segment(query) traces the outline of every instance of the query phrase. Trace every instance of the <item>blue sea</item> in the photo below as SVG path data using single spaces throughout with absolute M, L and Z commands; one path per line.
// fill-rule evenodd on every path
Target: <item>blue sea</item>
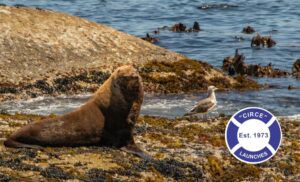
M 12 5 L 21 4 L 28 6 L 44 8 L 67 13 L 111 26 L 119 30 L 142 38 L 147 32 L 159 39 L 157 45 L 183 54 L 191 58 L 205 61 L 216 67 L 220 68 L 225 57 L 233 54 L 237 48 L 246 56 L 246 63 L 266 65 L 271 62 L 274 67 L 291 72 L 292 65 L 300 56 L 300 10 L 300 1 L 294 0 L 264 0 L 240 1 L 234 0 L 222 1 L 180 0 L 182 1 L 168 0 L 163 1 L 155 0 L 129 0 L 125 1 L 117 0 L 112 1 L 98 0 L 0 0 L 0 3 Z M 234 91 L 217 93 L 218 107 L 210 114 L 214 116 L 223 113 L 229 115 L 244 107 L 259 106 L 269 110 L 278 116 L 282 116 L 300 121 L 300 79 L 288 78 L 267 78 L 255 79 L 260 82 L 273 85 L 272 89 L 241 92 Z M 187 111 L 200 99 L 206 96 L 204 92 L 190 95 L 147 95 L 141 113 L 171 117 L 179 116 Z M 75 96 L 73 97 L 49 98 L 40 98 L 28 101 L 1 103 L 0 108 L 12 112 L 24 112 L 41 114 L 56 113 L 64 113 L 83 103 L 90 96 Z M 250 44 L 252 37 L 257 33 L 248 35 L 241 32 L 243 28 L 249 25 L 254 27 L 256 31 L 262 35 L 270 35 L 277 43 L 275 47 L 269 48 L 251 48 Z M 191 33 L 175 33 L 167 31 L 162 31 L 156 35 L 152 34 L 158 27 L 171 26 L 180 21 L 189 27 L 193 26 L 194 21 L 199 21 L 202 31 Z M 287 90 L 289 85 L 299 88 L 292 90 Z

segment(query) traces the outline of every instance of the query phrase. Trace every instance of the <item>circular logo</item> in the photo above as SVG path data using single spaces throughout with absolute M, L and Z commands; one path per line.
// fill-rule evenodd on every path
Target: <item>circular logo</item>
M 280 125 L 278 121 L 274 115 L 268 111 L 264 109 L 257 107 L 249 107 L 239 111 L 233 115 L 227 125 L 225 133 L 225 138 L 227 146 L 231 154 L 239 160 L 246 163 L 255 164 L 261 163 L 271 158 L 277 151 L 281 143 L 282 134 Z

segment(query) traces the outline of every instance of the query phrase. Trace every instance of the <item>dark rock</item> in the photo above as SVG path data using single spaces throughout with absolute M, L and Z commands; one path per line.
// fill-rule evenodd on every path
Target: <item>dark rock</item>
M 37 94 L 35 93 L 30 93 L 30 97 L 32 98 L 36 98 L 37 96 Z
M 155 30 L 152 32 L 155 34 L 159 34 L 160 33 L 159 29 Z
M 260 36 L 258 33 L 257 35 L 253 37 L 251 43 L 251 47 L 261 47 L 259 46 L 265 47 L 265 46 L 269 48 L 270 48 L 276 45 L 276 42 L 270 37 L 272 36 Z
M 166 159 L 162 160 L 143 160 L 141 161 L 137 164 L 132 167 L 133 171 L 137 171 L 142 172 L 140 171 L 145 171 L 152 167 L 156 170 L 162 175 L 168 177 L 170 177 L 176 180 L 183 180 L 190 177 L 195 179 L 199 179 L 200 180 L 202 178 L 203 174 L 202 170 L 193 165 L 193 164 L 185 162 L 180 162 L 176 160 L 172 159 Z
M 200 26 L 198 22 L 196 21 L 195 20 L 193 27 L 193 31 L 196 32 L 200 31 Z
M 175 32 L 199 32 L 201 30 L 200 27 L 199 23 L 197 21 L 195 22 L 194 23 L 194 24 L 192 28 L 187 28 L 187 26 L 186 25 L 182 23 L 178 23 L 174 25 L 170 28 L 170 31 Z
M 246 71 L 247 67 L 244 62 L 245 58 L 243 54 L 239 54 L 238 51 L 238 49 L 237 48 L 234 57 L 230 56 L 225 58 L 223 61 L 223 67 L 222 65 L 223 70 L 227 71 L 229 74 L 230 75 L 232 76 L 236 74 L 240 74 L 242 75 L 246 74 Z
M 52 165 L 50 165 L 50 166 L 42 170 L 40 174 L 45 177 L 49 178 L 62 179 L 66 180 L 67 179 L 73 179 L 74 177 L 64 171 L 63 170 L 62 168 Z
M 150 33 L 147 33 L 145 37 L 142 38 L 142 39 L 151 43 L 159 42 L 158 41 L 158 39 L 153 37 L 148 34 Z
M 185 25 L 182 23 L 179 23 L 175 24 L 175 25 L 171 27 L 171 31 L 176 32 L 186 32 L 187 28 L 186 25 Z
M 31 171 L 40 171 L 40 168 L 36 166 L 28 164 L 22 163 L 22 161 L 18 158 L 14 159 L 10 159 L 6 160 L 1 157 L 0 160 L 0 166 L 7 167 L 15 170 L 26 171 L 30 170 Z
M 44 9 L 39 7 L 36 7 L 36 9 L 40 11 L 44 11 Z
M 253 27 L 249 26 L 245 27 L 244 27 L 242 31 L 242 32 L 247 34 L 251 34 L 255 32 L 255 29 Z
M 24 148 L 20 148 L 18 149 L 13 151 L 12 153 L 17 154 L 19 157 L 19 159 L 26 160 L 30 159 L 34 159 L 37 155 L 37 154 L 36 150 L 32 149 Z
M 6 174 L 0 172 L 0 181 L 3 182 L 9 182 L 10 181 L 10 177 Z
M 1 84 L 0 89 L 0 94 L 10 93 L 15 94 L 18 92 L 17 89 L 12 86 L 2 86 Z
M 89 180 L 87 181 L 94 182 L 101 182 L 110 181 L 108 180 L 113 178 L 111 176 L 111 175 L 109 171 L 107 171 L 100 169 L 93 168 L 89 170 L 86 175 L 87 175 Z M 110 180 L 111 181 L 113 180 Z
M 294 76 L 298 78 L 300 78 L 300 59 L 297 59 L 293 65 L 292 71 L 293 75 Z
M 274 69 L 271 63 L 270 63 L 266 66 L 262 66 L 258 64 L 253 65 L 251 64 L 249 65 L 245 63 L 245 58 L 243 54 L 239 54 L 238 49 L 237 49 L 235 54 L 236 55 L 227 57 L 223 60 L 223 64 L 222 68 L 225 72 L 226 70 L 230 76 L 234 76 L 235 74 L 252 76 L 259 77 L 265 77 L 263 76 L 272 77 L 282 77 L 290 75 L 291 74 L 286 71 L 281 70 L 277 69 Z
M 37 80 L 33 86 L 41 90 L 42 92 L 46 94 L 50 94 L 53 93 L 54 90 L 46 81 L 42 80 Z
M 0 6 L 8 6 L 6 4 L 2 3 L 0 3 Z
M 15 4 L 14 6 L 17 8 L 23 8 L 28 6 L 21 4 L 20 4 Z
M 297 87 L 290 85 L 288 86 L 288 90 L 297 89 Z

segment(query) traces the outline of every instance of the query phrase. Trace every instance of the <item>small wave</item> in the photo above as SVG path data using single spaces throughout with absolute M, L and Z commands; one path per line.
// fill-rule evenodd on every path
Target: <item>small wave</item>
M 294 115 L 284 116 L 280 116 L 277 118 L 281 119 L 285 119 L 291 121 L 299 121 L 300 123 L 300 114 L 296 114 Z
M 237 5 L 229 4 L 223 3 L 225 4 L 201 4 L 203 5 L 196 7 L 199 9 L 205 10 L 212 9 L 221 9 L 236 8 L 240 6 Z

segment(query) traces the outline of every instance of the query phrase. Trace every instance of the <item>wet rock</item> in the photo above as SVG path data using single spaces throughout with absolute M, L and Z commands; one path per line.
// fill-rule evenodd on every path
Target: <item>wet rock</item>
M 156 30 L 154 30 L 153 33 L 155 34 L 159 34 L 160 32 L 160 30 L 158 29 Z
M 46 94 L 50 94 L 53 93 L 54 90 L 50 86 L 46 81 L 42 80 L 37 80 L 34 84 L 33 86 L 39 89 L 44 93 Z
M 245 27 L 244 27 L 242 31 L 243 33 L 247 34 L 251 34 L 255 32 L 255 29 L 253 27 L 249 26 Z
M 65 172 L 62 168 L 52 165 L 50 165 L 50 166 L 42 170 L 40 174 L 45 177 L 49 178 L 60 179 L 64 179 L 64 180 L 68 179 L 72 179 L 75 178 L 71 175 Z
M 222 68 L 223 70 L 228 72 L 229 75 L 234 76 L 235 74 L 239 74 L 243 75 L 246 74 L 247 70 L 246 72 L 247 67 L 245 63 L 244 64 L 245 58 L 246 57 L 242 54 L 239 54 L 238 50 L 237 48 L 234 56 L 230 56 L 226 57 L 223 61 L 223 65 Z
M 11 152 L 14 154 L 17 154 L 19 157 L 19 159 L 24 160 L 34 159 L 37 155 L 37 151 L 33 149 L 22 148 L 18 149 L 17 149 Z
M 36 166 L 30 164 L 26 164 L 21 161 L 21 160 L 17 158 L 13 159 L 3 159 L 1 156 L 0 158 L 0 166 L 6 167 L 17 170 L 24 171 L 40 171 L 40 168 Z
M 187 29 L 186 25 L 185 25 L 182 23 L 178 23 L 176 24 L 171 27 L 171 31 L 176 32 L 186 32 L 186 27 Z
M 13 6 L 17 8 L 21 8 L 28 7 L 26 5 L 22 4 L 16 4 Z
M 298 78 L 300 78 L 300 59 L 297 59 L 293 65 L 292 71 L 293 75 L 294 76 Z
M 3 182 L 9 182 L 10 181 L 10 177 L 6 174 L 0 172 L 0 181 Z
M 228 72 L 229 75 L 233 76 L 237 74 L 240 75 L 245 75 L 259 77 L 283 77 L 288 76 L 291 74 L 289 72 L 273 68 L 273 66 L 270 62 L 267 66 L 262 66 L 258 64 L 253 65 L 251 64 L 249 65 L 245 63 L 245 57 L 243 54 L 239 54 L 238 50 L 237 48 L 235 55 L 226 57 L 223 61 L 223 65 L 222 68 L 223 70 Z
M 150 33 L 147 33 L 145 37 L 142 38 L 142 39 L 151 43 L 159 42 L 158 41 L 158 39 L 153 37 L 148 34 Z
M 111 173 L 110 175 L 109 172 L 105 171 L 105 170 L 93 168 L 88 171 L 86 175 L 88 176 L 89 180 L 89 181 L 93 182 L 104 181 L 102 182 L 107 181 L 112 181 Z
M 261 47 L 266 47 L 270 48 L 276 45 L 276 42 L 270 37 L 272 36 L 261 36 L 258 34 L 252 38 L 251 43 L 251 47 L 258 47 L 263 46 Z
M 170 28 L 170 31 L 175 32 L 199 32 L 200 30 L 200 26 L 198 22 L 197 21 L 195 22 L 194 23 L 192 28 L 187 28 L 187 26 L 186 25 L 182 23 L 178 23 L 174 25 Z
M 289 85 L 288 87 L 288 91 L 289 90 L 297 89 L 298 88 L 292 85 Z
M 176 180 L 182 180 L 187 178 L 185 177 L 191 177 L 197 179 L 201 179 L 203 174 L 203 172 L 198 168 L 192 164 L 184 162 L 180 162 L 173 159 L 165 159 L 167 160 L 160 161 L 156 160 L 153 164 L 156 170 L 157 170 L 162 174 L 166 176 L 169 176 L 175 179 Z
M 199 23 L 196 21 L 195 23 L 194 21 L 193 30 L 195 32 L 202 30 L 200 28 L 200 27 Z
M 0 88 L 0 94 L 10 93 L 15 94 L 18 92 L 17 89 L 12 86 L 1 85 Z

